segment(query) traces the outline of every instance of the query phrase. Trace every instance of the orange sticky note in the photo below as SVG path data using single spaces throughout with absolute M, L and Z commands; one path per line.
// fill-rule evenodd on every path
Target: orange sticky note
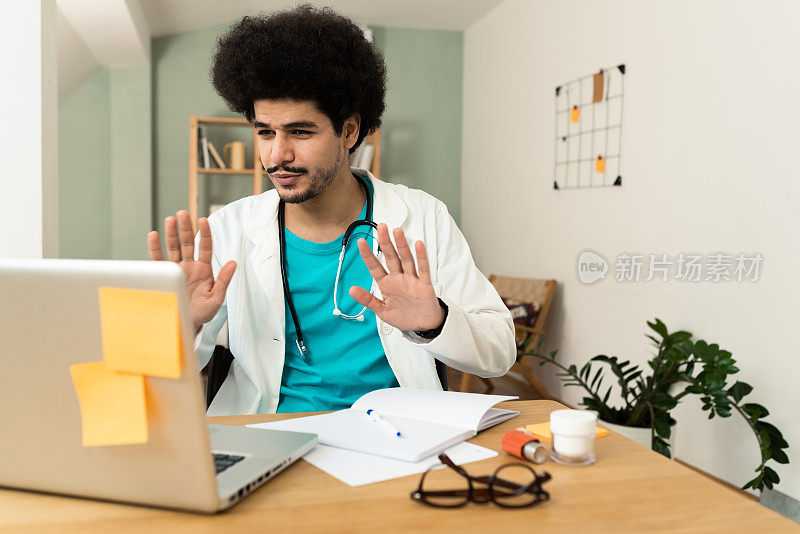
M 550 440 L 552 436 L 550 429 L 550 421 L 542 423 L 525 425 L 526 430 L 535 436 L 541 439 Z M 596 438 L 600 438 L 606 436 L 608 433 L 607 429 L 597 426 L 596 429 Z
M 601 157 L 603 156 L 598 156 L 596 159 L 595 169 L 597 172 L 604 173 L 605 169 L 605 160 Z
M 577 106 L 573 106 L 573 107 L 570 114 L 571 122 L 576 123 L 579 121 L 580 115 L 580 110 Z
M 100 306 L 103 356 L 109 369 L 126 372 L 177 379 L 181 374 L 181 342 L 177 295 L 173 292 L 168 292 L 102 287 L 98 289 Z
M 122 373 L 108 369 L 104 361 L 70 365 L 70 372 L 72 381 L 78 396 L 81 414 L 82 428 L 82 443 L 84 447 L 134 444 L 142 444 L 148 442 L 148 424 L 145 399 L 144 379 L 142 375 Z

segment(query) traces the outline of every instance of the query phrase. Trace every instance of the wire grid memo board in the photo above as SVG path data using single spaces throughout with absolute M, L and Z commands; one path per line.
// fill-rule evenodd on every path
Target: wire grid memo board
M 622 125 L 625 65 L 621 64 L 614 67 L 601 69 L 596 73 L 573 80 L 556 87 L 555 98 L 554 190 L 622 186 L 621 162 Z

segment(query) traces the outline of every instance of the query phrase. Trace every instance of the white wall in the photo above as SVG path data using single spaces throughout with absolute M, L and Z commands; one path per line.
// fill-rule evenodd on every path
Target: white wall
M 791 445 L 789 466 L 774 466 L 782 480 L 777 490 L 800 498 L 800 430 L 796 413 L 800 400 L 800 356 L 797 350 L 796 322 L 800 315 L 800 259 L 795 232 L 800 215 L 800 128 L 800 54 L 800 2 L 702 1 L 643 2 L 634 0 L 558 1 L 507 0 L 465 31 L 462 226 L 483 272 L 558 279 L 560 286 L 550 323 L 549 347 L 559 347 L 562 362 L 579 364 L 598 353 L 615 354 L 643 364 L 652 352 L 645 336 L 645 321 L 659 316 L 672 329 L 686 329 L 733 352 L 741 370 L 738 376 L 756 388 L 748 399 L 765 405 Z M 554 89 L 560 83 L 621 63 L 627 64 L 621 188 L 553 191 Z M 676 408 L 678 457 L 735 484 L 749 481 L 759 460 L 755 439 L 741 418 L 707 421 L 694 399 Z M 760 280 L 755 283 L 616 282 L 613 278 L 614 261 L 619 253 L 761 253 L 764 258 Z M 611 278 L 587 287 L 576 279 L 576 256 L 589 247 L 611 260 Z M 553 394 L 576 404 L 582 396 L 580 390 L 560 388 L 551 368 L 540 371 Z
M 56 45 L 56 8 L 54 0 L 40 0 L 23 2 L 3 2 L 0 6 L 0 48 L 3 60 L 3 76 L 0 85 L 0 115 L 4 124 L 0 131 L 0 161 L 2 165 L 0 176 L 0 257 L 20 257 L 29 258 L 56 257 L 58 253 L 58 164 L 57 140 L 58 124 Z
M 95 71 L 100 66 L 80 36 L 65 17 L 59 12 L 57 17 L 58 73 L 58 87 L 59 101 L 63 101 L 70 93 L 86 81 Z

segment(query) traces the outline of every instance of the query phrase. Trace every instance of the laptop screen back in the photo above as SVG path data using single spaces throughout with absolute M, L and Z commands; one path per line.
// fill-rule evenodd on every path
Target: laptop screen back
M 191 324 L 182 270 L 171 262 L 80 260 L 0 260 L 0 384 L 0 486 L 211 512 L 216 510 L 218 497 L 208 437 L 202 388 L 192 345 Z M 179 380 L 146 376 L 145 387 L 149 434 L 147 444 L 83 447 L 80 406 L 70 375 L 70 365 L 103 360 L 98 289 L 102 286 L 175 292 L 178 298 L 182 343 L 181 375 Z

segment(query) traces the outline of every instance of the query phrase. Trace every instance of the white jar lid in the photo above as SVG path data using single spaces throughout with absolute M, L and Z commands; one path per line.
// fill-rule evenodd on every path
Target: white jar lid
M 552 434 L 580 437 L 594 436 L 596 431 L 597 413 L 593 411 L 566 409 L 551 411 L 550 418 L 550 429 Z

